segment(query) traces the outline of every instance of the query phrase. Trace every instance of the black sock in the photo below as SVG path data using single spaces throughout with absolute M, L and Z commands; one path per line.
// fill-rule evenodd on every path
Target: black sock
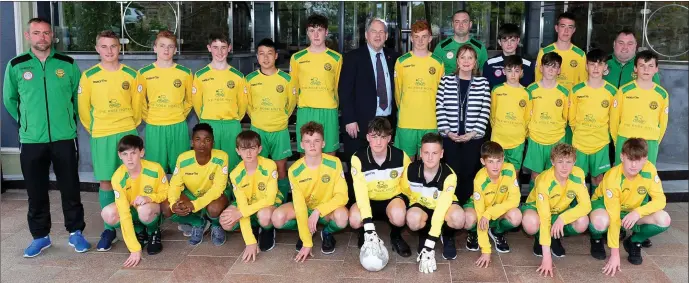
M 446 225 L 448 224 L 444 224 L 442 228 L 442 234 L 444 237 L 453 238 L 455 235 L 456 230 L 448 226 Z
M 403 227 L 398 227 L 392 224 L 390 224 L 390 228 L 391 230 L 390 234 L 391 238 L 401 238 L 401 234 Z

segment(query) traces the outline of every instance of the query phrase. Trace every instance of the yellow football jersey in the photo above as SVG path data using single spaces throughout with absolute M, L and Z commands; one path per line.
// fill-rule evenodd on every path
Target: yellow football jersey
M 586 53 L 572 43 L 569 50 L 558 50 L 554 43 L 539 50 L 536 63 L 535 72 L 535 81 L 537 82 L 542 79 L 542 74 L 540 70 L 541 62 L 543 55 L 550 52 L 555 52 L 562 57 L 561 71 L 557 78 L 558 83 L 570 90 L 571 90 L 573 86 L 588 79 L 588 74 L 585 68 L 586 64 Z
M 196 72 L 193 82 L 192 91 L 192 96 L 193 108 L 200 120 L 241 120 L 246 113 L 248 89 L 245 82 L 244 75 L 238 70 L 231 66 L 226 70 L 215 70 L 210 64 Z
M 291 116 L 296 104 L 296 95 L 297 91 L 290 75 L 285 72 L 278 70 L 275 74 L 268 76 L 264 74 L 259 70 L 257 70 L 246 76 L 248 88 L 248 104 L 247 113 L 250 117 L 252 126 L 267 132 L 275 132 L 283 130 L 287 128 L 289 116 Z
M 444 73 L 444 66 L 441 59 L 430 53 L 425 57 L 421 57 L 415 56 L 412 52 L 408 52 L 397 59 L 394 69 L 395 99 L 398 109 L 398 127 L 408 129 L 437 129 L 436 110 L 435 104 L 438 87 L 441 79 Z
M 339 104 L 338 87 L 340 73 L 342 65 L 342 58 L 341 54 L 328 48 L 325 52 L 315 53 L 305 49 L 292 55 L 290 62 L 290 74 L 294 82 L 298 89 L 298 106 L 301 108 L 305 107 L 327 109 L 337 109 Z
M 137 71 L 123 64 L 115 71 L 109 71 L 98 64 L 83 72 L 78 90 L 78 107 L 79 117 L 83 125 L 93 138 L 103 137 L 135 129 L 141 122 L 141 103 L 143 87 L 140 82 L 140 76 Z
M 150 197 L 153 203 L 161 203 L 167 200 L 168 185 L 165 173 L 161 166 L 157 163 L 141 159 L 141 171 L 137 178 L 133 179 L 130 175 L 125 165 L 121 165 L 112 176 L 111 180 L 115 196 L 115 202 L 119 215 L 123 238 L 127 247 L 130 252 L 136 252 L 142 249 L 136 237 L 134 229 L 132 215 L 130 211 L 131 203 L 139 196 L 145 196 Z
M 228 155 L 223 151 L 212 148 L 211 159 L 207 164 L 203 165 L 198 164 L 193 150 L 187 151 L 183 153 L 178 157 L 175 169 L 171 178 L 168 199 L 171 207 L 178 201 L 183 190 L 187 188 L 197 199 L 190 201 L 194 207 L 193 212 L 197 212 L 221 196 L 227 186 L 228 170 Z
M 154 63 L 146 66 L 139 71 L 142 77 L 141 81 L 143 86 L 142 113 L 143 120 L 148 124 L 161 126 L 166 125 L 170 125 L 185 121 L 192 108 L 192 91 L 193 75 L 190 69 L 178 64 L 168 68 L 160 68 Z
M 492 129 L 491 140 L 498 143 L 505 149 L 512 149 L 524 143 L 527 133 L 528 126 L 531 116 L 532 103 L 529 94 L 524 87 L 514 87 L 505 83 L 494 87 L 491 93 L 491 107 L 490 120 Z
M 645 90 L 638 86 L 635 80 L 623 86 L 622 86 L 614 98 L 610 116 L 610 133 L 615 142 L 618 136 L 643 138 L 647 140 L 656 140 L 660 143 L 667 129 L 669 109 L 669 99 L 667 91 L 659 85 L 655 84 L 652 89 Z
M 569 124 L 572 129 L 573 133 L 572 145 L 578 150 L 586 154 L 594 154 L 609 144 L 609 117 L 611 102 L 617 90 L 612 84 L 605 82 L 603 86 L 598 88 L 593 88 L 586 83 L 588 82 L 583 82 L 574 86 L 573 92 L 569 97 L 571 103 L 568 115 Z
M 544 145 L 550 145 L 555 143 L 564 137 L 568 114 L 569 103 L 568 99 L 569 91 L 558 83 L 555 88 L 547 89 L 543 88 L 540 82 L 536 82 L 526 88 L 532 102 L 532 109 L 528 129 L 528 137 L 538 143 Z
M 664 193 L 661 181 L 659 177 L 655 166 L 648 160 L 642 168 L 639 174 L 633 178 L 627 179 L 624 174 L 623 164 L 615 166 L 605 173 L 603 180 L 592 196 L 592 201 L 598 201 L 603 200 L 606 210 L 610 216 L 610 225 L 607 232 L 608 244 L 609 248 L 619 248 L 619 236 L 621 224 L 621 218 L 617 216 L 622 212 L 637 211 L 641 218 L 652 214 L 665 208 L 666 204 L 666 197 Z

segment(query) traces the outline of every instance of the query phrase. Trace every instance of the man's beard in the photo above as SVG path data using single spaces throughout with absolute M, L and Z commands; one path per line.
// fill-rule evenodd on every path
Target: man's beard
M 50 49 L 51 45 L 52 44 L 47 44 L 44 46 L 43 46 L 36 44 L 37 45 L 32 45 L 32 48 L 39 51 L 46 51 Z

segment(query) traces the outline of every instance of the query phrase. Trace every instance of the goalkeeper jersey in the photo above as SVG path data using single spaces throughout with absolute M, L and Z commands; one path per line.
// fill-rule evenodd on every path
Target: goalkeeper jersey
M 569 104 L 568 99 L 569 91 L 558 83 L 554 88 L 547 89 L 542 87 L 541 82 L 531 84 L 527 89 L 532 103 L 531 117 L 528 128 L 528 137 L 538 143 L 544 145 L 551 145 L 561 140 L 565 134 L 565 129 L 567 121 Z
M 251 125 L 266 132 L 275 132 L 283 130 L 287 128 L 289 116 L 291 116 L 296 104 L 296 95 L 297 91 L 290 75 L 280 70 L 270 76 L 263 74 L 259 69 L 246 76 L 248 88 L 248 104 L 247 113 L 251 118 Z
M 225 70 L 216 70 L 210 64 L 195 73 L 192 89 L 192 94 L 193 108 L 200 120 L 241 120 L 246 113 L 248 89 L 243 74 L 238 70 L 230 66 Z
M 563 220 L 565 225 L 573 222 L 579 218 L 588 215 L 591 210 L 591 201 L 585 183 L 585 175 L 581 168 L 574 166 L 565 184 L 561 184 L 556 180 L 555 173 L 555 167 L 553 166 L 542 173 L 537 177 L 534 183 L 534 187 L 527 198 L 526 203 L 536 207 L 540 222 L 539 241 L 542 246 L 550 246 L 551 240 L 551 215 L 558 215 Z
M 405 194 L 408 198 L 410 194 L 408 181 L 403 177 L 408 165 L 411 163 L 410 158 L 401 150 L 395 147 L 388 145 L 387 150 L 387 156 L 385 160 L 382 164 L 378 165 L 374 159 L 370 147 L 358 151 L 351 157 L 351 172 L 353 180 L 353 185 L 356 198 L 356 202 L 361 214 L 361 218 L 367 223 L 371 221 L 372 215 L 370 204 L 370 200 L 388 200 L 400 194 Z
M 505 149 L 511 149 L 523 144 L 526 138 L 528 124 L 531 117 L 531 113 L 532 103 L 529 94 L 524 87 L 515 87 L 504 83 L 496 86 L 491 93 L 491 107 L 490 118 L 492 130 L 491 140 L 498 143 Z
M 193 75 L 190 69 L 178 64 L 168 68 L 160 68 L 154 62 L 139 70 L 142 77 L 141 82 L 143 89 L 142 119 L 148 124 L 161 126 L 174 124 L 185 121 L 192 107 L 192 91 Z
M 604 81 L 604 85 L 598 88 L 593 88 L 586 82 L 579 83 L 573 87 L 572 93 L 569 97 L 570 101 L 570 106 L 568 114 L 569 124 L 573 132 L 573 136 L 572 145 L 578 150 L 586 154 L 594 154 L 609 144 L 609 117 L 611 102 L 617 90 L 613 85 Z
M 171 207 L 178 201 L 183 190 L 187 188 L 197 199 L 190 202 L 195 206 L 193 212 L 197 212 L 222 195 L 227 185 L 228 171 L 228 155 L 223 151 L 212 148 L 211 159 L 204 165 L 198 164 L 194 150 L 187 151 L 183 153 L 178 157 L 173 175 L 171 179 L 168 197 L 169 201 Z
M 512 164 L 504 162 L 497 180 L 495 182 L 491 181 L 486 168 L 482 168 L 476 175 L 474 179 L 474 191 L 472 199 L 469 201 L 473 202 L 476 214 L 477 224 L 483 216 L 488 219 L 492 221 L 497 220 L 508 211 L 519 206 L 521 194 L 517 178 L 518 175 Z M 488 236 L 488 230 L 483 230 L 477 229 L 478 241 L 482 253 L 491 253 L 491 245 Z
M 78 107 L 79 117 L 83 125 L 93 138 L 103 137 L 136 129 L 141 122 L 141 103 L 143 87 L 140 82 L 140 76 L 137 71 L 123 64 L 115 71 L 107 71 L 100 63 L 83 72 L 78 90 Z
M 457 52 L 461 46 L 468 44 L 473 48 L 477 55 L 478 70 L 482 70 L 484 64 L 488 59 L 487 49 L 483 43 L 475 38 L 471 38 L 464 43 L 460 43 L 454 40 L 454 36 L 450 36 L 437 45 L 433 52 L 435 56 L 442 59 L 444 67 L 444 75 L 452 75 L 457 69 L 456 62 L 457 64 Z
M 443 64 L 441 59 L 432 54 L 424 57 L 419 57 L 413 54 L 413 52 L 408 52 L 397 59 L 394 69 L 395 99 L 399 110 L 398 117 L 398 127 L 408 129 L 437 129 L 436 112 L 436 106 L 435 102 L 439 84 L 444 72 Z
M 338 85 L 342 63 L 342 58 L 341 54 L 328 48 L 325 52 L 315 53 L 305 49 L 292 55 L 290 62 L 290 74 L 294 82 L 298 89 L 298 106 L 302 108 L 306 107 L 328 109 L 337 109 L 339 104 L 338 91 Z
M 278 174 L 275 162 L 269 159 L 257 155 L 258 161 L 258 166 L 250 176 L 247 172 L 244 161 L 240 162 L 230 174 L 230 180 L 235 198 L 237 208 L 241 212 L 243 217 L 239 221 L 240 225 L 240 229 L 246 245 L 256 244 L 256 239 L 252 233 L 251 224 L 251 216 L 257 213 L 260 209 L 277 204 L 281 204 L 281 200 L 278 196 L 277 180 Z
M 648 140 L 655 140 L 660 143 L 667 129 L 669 109 L 669 100 L 667 91 L 656 83 L 652 89 L 646 90 L 639 87 L 635 80 L 623 86 L 613 99 L 613 107 L 610 114 L 610 132 L 613 139 L 616 142 L 618 136 L 628 137 L 639 137 Z
M 131 203 L 139 196 L 145 196 L 150 197 L 153 203 L 161 203 L 167 199 L 167 195 L 168 187 L 167 178 L 163 169 L 158 163 L 141 159 L 141 171 L 135 179 L 131 177 L 125 165 L 122 165 L 116 170 L 111 179 L 115 197 L 115 202 L 119 215 L 123 238 L 127 247 L 130 252 L 139 252 L 142 248 L 138 241 L 134 230 L 133 221 L 139 219 L 133 219 L 130 211 Z
M 446 214 L 453 202 L 458 202 L 457 198 L 455 195 L 455 190 L 457 183 L 457 177 L 452 169 L 445 163 L 440 162 L 438 170 L 434 178 L 429 183 L 424 176 L 424 164 L 420 159 L 411 163 L 405 172 L 404 178 L 409 182 L 411 192 L 410 205 L 418 204 L 433 211 L 433 215 L 428 215 L 431 219 L 431 227 L 429 233 L 429 239 L 434 241 L 438 239 L 442 227 L 445 222 L 445 218 Z
M 666 197 L 664 193 L 661 181 L 659 177 L 655 166 L 648 160 L 642 168 L 638 175 L 632 178 L 626 178 L 622 164 L 615 166 L 605 173 L 603 180 L 594 193 L 592 197 L 593 201 L 603 201 L 607 212 L 610 217 L 610 225 L 607 232 L 608 244 L 609 248 L 619 248 L 619 237 L 621 222 L 620 213 L 623 212 L 627 213 L 635 210 L 641 217 L 645 217 L 663 209 L 666 205 Z
M 536 63 L 535 74 L 535 81 L 537 82 L 541 80 L 543 76 L 540 69 L 542 56 L 550 52 L 555 52 L 562 57 L 561 71 L 557 78 L 558 83 L 570 90 L 571 90 L 573 86 L 588 79 L 588 74 L 585 68 L 586 64 L 586 54 L 584 51 L 573 44 L 571 44 L 569 49 L 565 50 L 558 50 L 554 43 L 539 50 Z
M 322 162 L 316 169 L 308 168 L 305 162 L 305 158 L 301 158 L 292 164 L 289 169 L 288 175 L 292 192 L 294 209 L 295 211 L 299 234 L 304 247 L 312 247 L 313 243 L 311 237 L 308 226 L 309 211 L 318 209 L 321 216 L 326 216 L 339 207 L 344 207 L 348 201 L 348 188 L 344 176 L 342 165 L 339 158 L 322 153 Z

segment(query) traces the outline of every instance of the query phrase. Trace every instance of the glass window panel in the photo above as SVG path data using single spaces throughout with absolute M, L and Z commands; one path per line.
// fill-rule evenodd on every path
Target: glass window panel
M 151 51 L 155 40 L 156 34 L 162 30 L 167 30 L 177 33 L 177 4 L 169 1 L 161 2 L 136 2 L 129 2 L 125 4 L 123 9 L 124 33 L 124 38 L 129 39 L 128 43 L 125 47 L 125 52 Z
M 272 25 L 271 18 L 271 12 L 272 8 L 271 6 L 271 2 L 254 2 L 254 19 L 255 17 L 254 26 L 254 31 L 256 40 L 255 45 L 261 40 L 265 38 L 273 38 L 271 26 Z
M 230 7 L 230 2 L 180 2 L 181 6 L 181 21 L 180 36 L 183 40 L 180 49 L 182 53 L 195 52 L 200 52 L 207 53 L 207 38 L 210 33 L 217 32 L 228 34 L 229 29 L 228 22 L 228 10 Z
M 366 44 L 365 33 L 366 24 L 367 20 L 373 17 L 377 17 L 382 19 L 388 24 L 388 38 L 385 44 L 386 47 L 394 49 L 397 41 L 398 27 L 397 28 L 398 6 L 396 2 L 370 2 L 358 1 L 356 2 L 345 2 L 344 21 L 344 52 L 350 51 Z
M 250 52 L 253 45 L 252 25 L 251 10 L 251 2 L 245 1 L 239 2 L 232 2 L 232 45 L 233 52 Z
M 661 60 L 676 60 L 687 61 L 689 58 L 689 24 L 686 17 L 689 13 L 689 1 L 665 1 L 659 2 L 648 1 L 647 4 L 648 13 L 646 17 L 646 37 L 643 45 L 658 54 Z
M 84 52 L 95 53 L 95 39 L 98 33 L 104 30 L 112 30 L 119 36 L 121 36 L 121 26 L 120 3 L 114 2 L 70 2 L 64 1 L 61 6 L 62 12 L 64 19 L 54 26 L 55 35 L 60 41 L 55 45 L 58 50 L 65 52 Z
M 558 15 L 564 12 L 564 2 L 546 2 L 543 6 L 543 20 L 542 35 L 541 48 L 546 46 L 556 41 L 557 39 L 557 35 L 555 31 L 556 20 Z
M 459 2 L 437 2 L 426 1 L 422 2 L 412 2 L 411 8 L 412 12 L 411 23 L 419 19 L 424 19 L 429 20 L 433 34 L 433 39 L 431 43 L 431 49 L 435 48 L 438 43 L 446 38 L 454 35 L 452 24 L 452 17 L 455 11 L 460 10 Z
M 569 1 L 567 11 L 574 14 L 576 20 L 575 25 L 576 29 L 574 34 L 573 34 L 571 42 L 578 47 L 587 52 L 588 21 L 588 16 L 589 2 L 575 2 Z
M 291 54 L 308 47 L 308 39 L 306 35 L 306 20 L 312 14 L 316 13 L 327 17 L 329 21 L 328 36 L 325 44 L 330 48 L 339 52 L 338 42 L 339 40 L 339 12 L 340 2 L 274 2 L 277 6 L 278 16 L 278 31 L 276 40 L 276 44 L 279 49 L 287 50 Z
M 592 2 L 592 22 L 591 39 L 589 44 L 591 48 L 598 48 L 610 54 L 613 54 L 613 44 L 618 32 L 625 28 L 631 29 L 635 34 L 637 38 L 638 47 L 641 47 L 641 40 L 643 28 L 643 16 L 641 12 L 644 7 L 644 2 Z

